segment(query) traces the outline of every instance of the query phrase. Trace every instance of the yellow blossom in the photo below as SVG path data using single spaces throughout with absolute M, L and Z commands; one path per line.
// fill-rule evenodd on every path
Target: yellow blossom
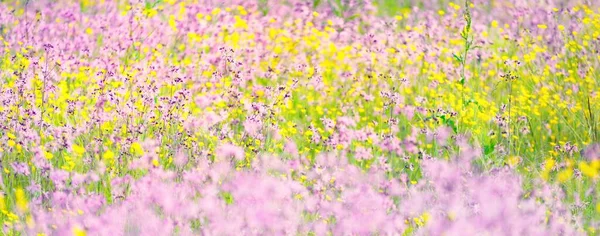
M 15 191 L 15 195 L 16 203 L 17 208 L 22 212 L 27 212 L 28 208 L 28 202 L 26 198 L 25 193 L 21 188 L 17 188 Z
M 142 156 L 144 153 L 144 151 L 140 143 L 136 142 L 134 142 L 131 146 L 131 151 L 134 155 L 138 156 Z
M 585 175 L 592 178 L 596 178 L 598 175 L 598 170 L 597 168 L 593 168 L 592 166 L 585 162 L 580 162 L 578 166 L 581 172 Z
M 78 226 L 74 226 L 76 227 L 73 227 L 72 232 L 74 236 L 85 236 L 87 235 L 86 231 Z
M 107 160 L 109 160 L 109 161 L 114 159 L 115 155 L 115 154 L 109 149 L 105 151 L 102 157 Z
M 81 154 L 85 153 L 85 148 L 79 145 L 75 144 L 72 145 L 72 150 L 75 154 L 79 155 L 83 155 Z

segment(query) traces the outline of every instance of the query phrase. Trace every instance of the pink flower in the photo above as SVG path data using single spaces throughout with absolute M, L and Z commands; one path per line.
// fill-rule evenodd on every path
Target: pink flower
M 261 128 L 262 128 L 262 122 L 252 119 L 248 119 L 243 122 L 244 130 L 250 136 L 255 138 L 259 136 Z
M 600 160 L 600 143 L 595 143 L 588 146 L 584 149 L 582 150 L 581 155 L 585 158 L 590 161 L 596 160 Z
M 216 150 L 216 156 L 219 158 L 223 159 L 232 158 L 235 160 L 240 161 L 244 159 L 244 155 L 245 153 L 243 149 L 243 148 L 230 144 L 223 144 L 219 146 L 218 146 Z
M 284 152 L 285 152 L 293 156 L 297 156 L 298 154 L 298 150 L 297 146 L 294 141 L 290 140 L 287 140 L 284 147 Z
M 186 154 L 182 151 L 181 150 L 177 152 L 174 157 L 174 164 L 179 167 L 183 167 L 188 162 L 188 158 Z

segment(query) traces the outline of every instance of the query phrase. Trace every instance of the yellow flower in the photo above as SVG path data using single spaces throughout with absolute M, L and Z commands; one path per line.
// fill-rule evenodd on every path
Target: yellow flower
M 72 231 L 74 236 L 85 236 L 87 235 L 85 230 L 84 230 L 77 226 L 76 226 L 74 227 L 73 227 Z
M 111 160 L 114 159 L 115 154 L 109 149 L 108 150 L 104 152 L 103 157 L 103 158 L 107 160 Z
M 71 157 L 67 155 L 65 155 L 64 158 L 65 162 L 63 166 L 61 168 L 67 171 L 72 171 L 74 169 L 75 165 L 75 163 Z
M 600 170 L 600 160 L 595 160 L 591 161 L 591 164 L 590 164 L 592 168 L 599 170 Z
M 494 20 L 491 22 L 491 26 L 494 28 L 497 28 L 498 26 L 498 21 Z
M 216 15 L 220 13 L 221 11 L 221 9 L 219 8 L 214 8 L 211 12 L 212 15 Z
M 144 151 L 140 143 L 136 142 L 134 142 L 131 146 L 131 151 L 134 155 L 138 156 L 142 156 L 144 153 Z
M 21 188 L 17 188 L 15 191 L 15 195 L 16 203 L 17 208 L 22 212 L 26 212 L 28 209 L 28 203 L 26 198 L 25 193 Z
M 578 166 L 582 173 L 587 176 L 592 178 L 596 178 L 598 175 L 598 169 L 594 168 L 585 162 L 580 162 Z
M 81 154 L 85 153 L 85 148 L 82 146 L 75 144 L 72 145 L 72 150 L 75 154 L 79 155 L 83 155 Z
M 52 153 L 48 152 L 45 152 L 44 155 L 45 158 L 49 160 L 53 158 L 54 157 Z
M 240 17 L 238 16 L 234 16 L 234 20 L 235 20 L 234 24 L 234 28 L 243 29 L 247 29 L 248 27 L 247 22 Z
M 550 172 L 551 172 L 554 167 L 556 162 L 555 161 L 554 159 L 548 158 L 547 160 L 546 158 L 544 169 L 542 172 L 542 177 L 544 180 L 548 180 Z
M 35 223 L 32 216 L 30 215 L 27 216 L 25 221 L 27 225 L 30 229 L 34 227 L 35 225 Z
M 168 21 L 168 23 L 172 30 L 176 32 L 178 30 L 177 25 L 177 23 L 174 15 L 170 15 Z
M 563 183 L 569 180 L 573 174 L 573 170 L 569 168 L 567 169 L 565 169 L 560 172 L 559 172 L 557 177 L 559 182 L 562 183 Z
M 6 210 L 5 202 L 4 197 L 4 195 L 2 194 L 0 194 L 0 211 L 2 211 Z
M 515 167 L 517 165 L 521 162 L 521 158 L 518 156 L 513 156 L 509 157 L 506 161 L 506 165 L 507 164 L 511 167 Z

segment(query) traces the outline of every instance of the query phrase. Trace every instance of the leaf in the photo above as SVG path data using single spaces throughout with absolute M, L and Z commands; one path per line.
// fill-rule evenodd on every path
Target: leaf
M 347 18 L 347 22 L 348 21 L 352 20 L 360 16 L 359 14 L 355 14 Z
M 225 201 L 226 205 L 230 205 L 234 203 L 234 199 L 232 194 L 228 192 L 222 192 L 221 195 L 222 199 Z
M 454 53 L 452 53 L 452 54 L 455 60 L 456 59 L 459 63 L 463 63 L 461 62 L 463 61 L 461 56 L 459 56 Z
M 444 119 L 444 124 L 449 127 L 455 132 L 453 133 L 457 133 L 458 131 L 458 129 L 454 121 L 455 120 L 449 119 Z
M 316 8 L 321 4 L 321 0 L 313 0 L 313 8 Z
M 447 119 L 446 115 L 440 115 L 442 116 L 437 116 L 440 118 L 445 125 L 447 121 Z
M 491 143 L 487 145 L 484 145 L 484 155 L 488 155 L 492 153 L 494 151 L 495 145 L 494 143 Z

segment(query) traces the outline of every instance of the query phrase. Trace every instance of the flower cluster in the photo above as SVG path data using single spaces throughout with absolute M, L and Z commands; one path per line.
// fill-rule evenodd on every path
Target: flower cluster
M 211 0 L 41 1 L 8 0 L 0 3 L 0 219 L 4 234 L 116 235 L 125 234 L 316 234 L 452 235 L 486 233 L 494 235 L 549 235 L 597 234 L 600 223 L 600 71 L 600 4 L 593 1 L 548 0 L 543 3 L 531 0 L 391 1 L 383 0 L 273 1 Z

